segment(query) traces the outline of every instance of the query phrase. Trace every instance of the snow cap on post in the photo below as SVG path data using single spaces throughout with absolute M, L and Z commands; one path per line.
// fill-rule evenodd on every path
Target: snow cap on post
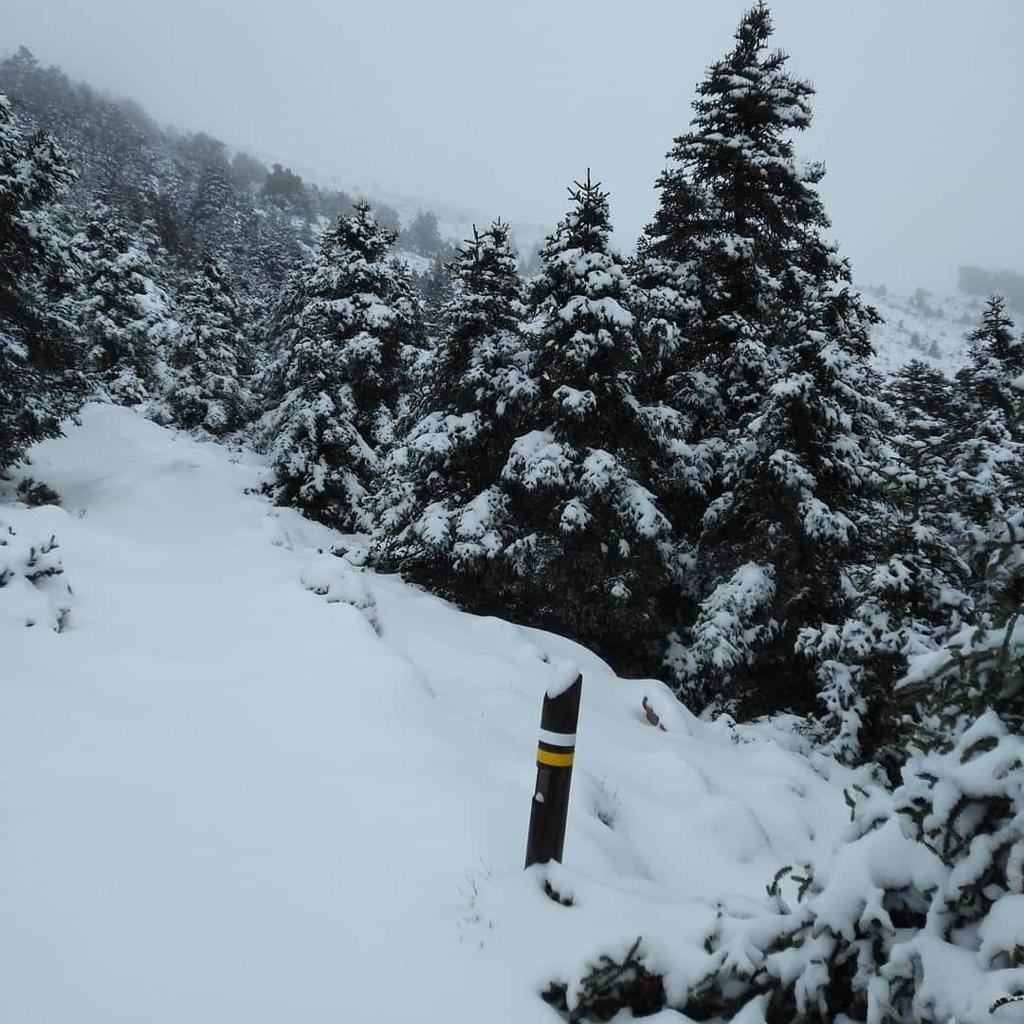
M 553 676 L 546 689 L 546 696 L 550 699 L 554 699 L 560 696 L 581 678 L 581 673 L 577 665 L 569 660 L 558 660 L 550 662 L 553 670 Z

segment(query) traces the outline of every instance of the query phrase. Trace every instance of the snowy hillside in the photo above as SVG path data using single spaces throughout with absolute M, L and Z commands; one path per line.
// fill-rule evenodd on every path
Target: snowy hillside
M 711 894 L 759 894 L 780 865 L 805 860 L 832 847 L 848 818 L 841 791 L 850 774 L 824 759 L 812 764 L 793 749 L 794 737 L 696 721 L 657 682 L 620 680 L 587 651 L 553 636 L 462 613 L 394 578 L 374 575 L 331 553 L 344 538 L 258 496 L 267 472 L 258 457 L 161 428 L 124 409 L 92 404 L 66 438 L 37 445 L 28 471 L 60 492 L 63 507 L 3 504 L 2 516 L 20 538 L 56 535 L 71 597 L 65 630 L 49 629 L 16 586 L 0 588 L 0 622 L 5 670 L 0 683 L 0 906 L 0 1018 L 25 1024 L 132 1024 L 437 1021 L 545 1022 L 559 1019 L 538 995 L 554 979 L 570 982 L 597 953 L 621 951 L 642 934 L 650 961 L 681 985 L 714 917 Z M 575 905 L 562 907 L 543 894 L 537 871 L 522 871 L 541 695 L 569 660 L 580 666 L 586 679 L 565 860 L 550 876 Z M 645 695 L 667 729 L 649 725 L 640 706 Z
M 968 345 L 964 337 L 978 326 L 983 302 L 977 297 L 956 293 L 938 295 L 921 290 L 910 296 L 901 295 L 887 288 L 865 288 L 865 296 L 884 318 L 884 322 L 873 329 L 872 338 L 876 351 L 875 366 L 890 373 L 916 358 L 951 374 L 962 368 L 967 361 Z

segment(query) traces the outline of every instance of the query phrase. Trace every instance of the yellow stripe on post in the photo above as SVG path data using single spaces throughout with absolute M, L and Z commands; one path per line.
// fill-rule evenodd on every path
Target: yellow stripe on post
M 538 748 L 537 755 L 537 763 L 553 767 L 571 767 L 573 764 L 574 752 L 558 753 Z

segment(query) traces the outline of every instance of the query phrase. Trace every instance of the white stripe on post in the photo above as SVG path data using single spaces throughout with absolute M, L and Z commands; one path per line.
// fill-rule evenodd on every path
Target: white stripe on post
M 557 746 L 571 747 L 575 746 L 576 740 L 576 733 L 570 734 L 555 732 L 541 728 L 539 731 L 539 739 L 546 743 Z

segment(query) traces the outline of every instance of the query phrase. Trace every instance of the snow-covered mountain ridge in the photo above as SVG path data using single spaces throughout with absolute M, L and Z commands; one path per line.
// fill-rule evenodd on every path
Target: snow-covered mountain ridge
M 876 352 L 874 364 L 884 372 L 892 372 L 914 359 L 929 363 L 950 375 L 966 364 L 969 347 L 965 336 L 979 326 L 983 302 L 981 298 L 960 293 L 936 294 L 919 289 L 913 295 L 903 295 L 884 287 L 865 287 L 864 295 L 883 317 L 884 322 L 873 328 L 872 339 Z

